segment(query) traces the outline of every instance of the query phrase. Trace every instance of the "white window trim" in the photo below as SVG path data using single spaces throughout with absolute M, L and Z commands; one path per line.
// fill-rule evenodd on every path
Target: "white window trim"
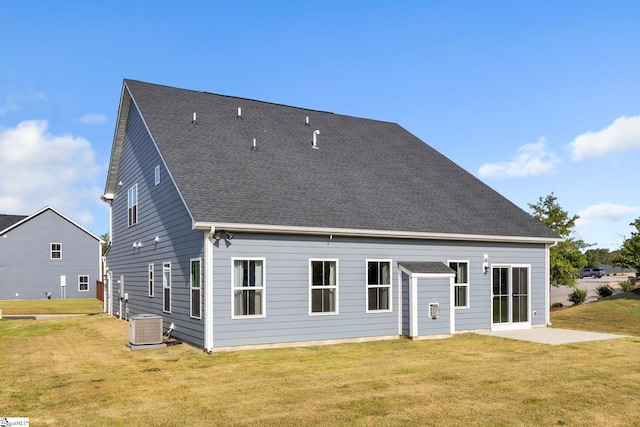
M 154 297 L 155 279 L 154 263 L 149 263 L 148 268 L 148 275 L 147 279 L 148 295 L 150 297 Z
M 266 303 L 266 295 L 267 289 L 266 274 L 267 266 L 265 257 L 231 257 L 231 319 L 249 319 L 262 318 L 266 317 L 267 308 Z M 254 315 L 235 315 L 235 290 L 243 290 L 243 288 L 235 288 L 235 261 L 262 261 L 262 288 L 255 287 L 255 289 L 261 289 L 261 295 L 262 313 Z
M 163 290 L 163 299 L 162 304 L 163 312 L 167 313 L 171 313 L 172 304 L 171 291 L 171 279 L 172 281 L 171 274 L 171 262 L 163 262 L 162 274 Z M 169 310 L 165 310 L 165 289 L 169 289 Z M 167 284 L 165 273 L 167 270 L 169 273 L 168 287 Z
M 459 263 L 467 263 L 467 272 L 466 295 L 466 300 L 467 304 L 464 306 L 455 306 L 455 287 L 460 285 L 455 282 L 455 275 L 454 278 L 454 285 L 453 289 L 454 295 L 454 309 L 461 309 L 463 310 L 471 308 L 470 292 L 471 282 L 471 264 L 469 260 L 459 259 L 451 259 L 446 261 L 448 267 L 452 262 Z
M 392 272 L 393 268 L 393 263 L 391 259 L 366 259 L 365 262 L 365 304 L 366 313 L 382 313 L 393 312 L 393 276 Z M 369 285 L 368 280 L 368 266 L 369 262 L 388 262 L 390 269 L 389 285 Z M 388 287 L 389 291 L 388 292 L 389 294 L 388 309 L 384 309 L 372 310 L 369 309 L 369 291 L 370 286 L 372 288 L 377 288 Z
M 78 275 L 78 292 L 89 292 L 89 275 Z M 87 287 L 87 289 L 85 290 L 80 289 L 80 284 L 81 286 L 80 278 L 82 277 L 86 277 L 87 279 L 86 283 Z
M 127 218 L 128 228 L 138 224 L 139 214 L 139 201 L 138 184 L 136 183 L 128 190 L 127 195 Z M 135 213 L 134 217 L 131 223 L 129 221 L 129 210 L 135 205 Z M 130 196 L 131 192 L 135 187 L 135 193 L 136 197 L 135 200 L 135 204 L 130 206 L 131 200 Z
M 50 259 L 53 260 L 57 261 L 58 260 L 62 260 L 63 256 L 62 251 L 62 243 L 55 242 L 51 242 L 49 247 L 50 249 Z M 58 258 L 54 258 L 53 255 L 54 251 L 52 246 L 54 245 L 59 245 L 60 247 L 59 251 L 57 250 L 54 252 L 58 252 L 60 253 L 60 257 Z
M 189 273 L 189 282 L 190 304 L 190 318 L 201 319 L 202 317 L 202 280 L 203 276 L 202 271 L 202 258 L 191 258 L 189 264 L 190 268 Z M 193 288 L 192 266 L 193 262 L 199 262 L 199 271 L 200 275 L 199 280 L 199 288 Z M 198 289 L 200 290 L 198 303 L 199 307 L 199 315 L 194 317 L 193 312 L 193 289 Z
M 309 258 L 308 267 L 308 285 L 308 307 L 310 316 L 330 316 L 339 314 L 339 260 L 332 258 Z M 313 261 L 335 262 L 336 266 L 336 282 L 335 286 L 318 286 L 314 288 L 312 285 L 313 276 L 312 271 L 312 263 Z M 335 289 L 335 311 L 331 312 L 312 312 L 312 289 Z
M 158 164 L 154 169 L 154 185 L 159 185 L 160 183 L 160 167 Z

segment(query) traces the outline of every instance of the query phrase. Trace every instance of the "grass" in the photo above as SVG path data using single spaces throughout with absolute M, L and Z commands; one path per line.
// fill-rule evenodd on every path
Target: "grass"
M 39 300 L 4 300 L 0 301 L 0 306 L 3 316 L 8 315 L 56 314 L 83 314 L 98 313 L 102 312 L 103 303 L 94 298 L 81 299 L 55 299 L 49 300 L 45 299 Z
M 633 320 L 640 310 L 640 300 L 631 294 L 609 298 L 552 313 L 554 326 L 578 328 L 587 321 L 608 333 L 610 318 L 603 318 L 602 311 L 616 311 L 615 321 L 625 325 L 614 331 L 635 336 L 630 338 L 554 346 L 469 334 L 457 335 L 450 339 L 417 341 L 397 340 L 352 344 L 207 354 L 186 345 L 133 352 L 124 346 L 128 337 L 128 323 L 103 315 L 0 322 L 0 417 L 29 417 L 32 425 L 97 426 L 262 425 L 330 425 L 334 426 L 415 425 L 481 426 L 634 425 L 640 418 L 640 369 L 637 362 L 640 338 Z
M 626 292 L 600 299 L 596 301 L 571 307 L 567 309 L 559 310 L 552 313 L 552 322 L 554 327 L 576 329 L 598 332 L 603 332 L 640 336 L 640 296 L 630 292 Z

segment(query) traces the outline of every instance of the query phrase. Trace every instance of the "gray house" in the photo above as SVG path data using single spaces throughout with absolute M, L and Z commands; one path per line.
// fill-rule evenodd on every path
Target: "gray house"
M 165 328 L 174 323 L 174 336 L 210 352 L 216 350 L 409 337 L 415 339 L 444 336 L 466 331 L 545 327 L 549 321 L 549 247 L 561 239 L 535 219 L 397 124 L 271 103 L 125 80 L 123 85 L 108 174 L 103 199 L 110 204 L 112 245 L 106 257 L 109 281 L 107 293 L 108 311 L 123 318 L 148 313 L 162 316 Z
M 95 282 L 100 279 L 101 247 L 99 238 L 53 208 L 48 206 L 31 215 L 0 215 L 0 300 L 30 299 L 57 298 L 91 298 L 96 296 Z

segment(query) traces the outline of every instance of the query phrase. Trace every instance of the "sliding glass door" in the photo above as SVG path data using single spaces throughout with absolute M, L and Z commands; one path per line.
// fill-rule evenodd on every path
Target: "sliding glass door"
M 493 315 L 492 322 L 494 326 L 500 326 L 521 325 L 529 323 L 529 266 L 496 266 L 492 268 L 492 309 Z

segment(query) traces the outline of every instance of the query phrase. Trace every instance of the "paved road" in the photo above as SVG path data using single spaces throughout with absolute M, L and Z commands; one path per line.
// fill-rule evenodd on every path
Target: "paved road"
M 598 296 L 597 295 L 596 288 L 605 284 L 611 284 L 614 289 L 614 293 L 622 292 L 616 282 L 628 280 L 628 276 L 624 275 L 625 276 L 604 276 L 601 278 L 586 278 L 577 280 L 577 286 L 578 288 L 587 290 L 587 298 L 584 302 L 591 302 L 597 300 Z M 561 302 L 566 307 L 574 304 L 568 300 L 568 295 L 574 290 L 565 286 L 557 288 L 555 287 L 551 287 L 550 292 L 550 301 L 552 305 L 555 302 Z

